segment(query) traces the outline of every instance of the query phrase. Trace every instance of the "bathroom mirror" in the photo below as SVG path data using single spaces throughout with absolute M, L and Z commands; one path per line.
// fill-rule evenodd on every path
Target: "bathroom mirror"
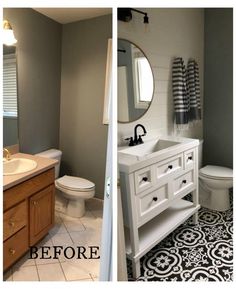
M 9 146 L 13 145 L 18 144 L 18 109 L 17 88 L 17 67 L 16 46 L 9 46 L 3 45 L 3 146 Z
M 122 123 L 130 122 L 134 121 L 138 119 L 145 114 L 149 107 L 151 103 L 153 96 L 154 88 L 154 84 L 153 73 L 149 62 L 142 50 L 133 43 L 127 40 L 123 39 L 118 39 L 118 79 L 117 83 L 118 91 L 118 121 Z

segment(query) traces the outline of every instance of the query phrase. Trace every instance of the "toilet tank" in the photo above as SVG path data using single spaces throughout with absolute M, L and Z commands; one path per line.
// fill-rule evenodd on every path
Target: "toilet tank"
M 62 152 L 60 150 L 54 149 L 50 149 L 45 151 L 44 151 L 37 154 L 35 155 L 42 157 L 53 159 L 54 159 L 58 160 L 58 164 L 55 167 L 55 179 L 57 179 L 59 177 L 60 167 Z

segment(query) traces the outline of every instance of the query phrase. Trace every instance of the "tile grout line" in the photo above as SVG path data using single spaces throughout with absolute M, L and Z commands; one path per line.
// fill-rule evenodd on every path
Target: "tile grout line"
M 73 245 L 76 245 L 71 236 L 69 231 L 68 231 L 67 227 L 64 222 L 64 219 L 60 217 L 62 222 L 66 230 L 67 234 L 68 234 L 70 239 L 71 239 Z M 67 261 L 63 261 L 59 258 L 58 260 L 60 264 L 61 267 L 61 263 L 63 263 Z M 78 220 L 82 225 L 85 229 L 85 230 L 82 231 L 86 231 L 86 227 L 84 225 L 81 221 Z M 53 245 L 54 245 L 53 239 L 52 241 Z M 79 231 L 74 231 L 77 232 L 81 232 Z M 63 272 L 64 274 L 64 271 Z
M 58 258 L 58 262 L 48 261 L 46 262 L 48 263 L 41 264 L 37 264 L 35 259 L 34 261 L 36 266 L 47 265 L 55 264 L 59 263 L 59 259 Z M 48 235 L 50 238 L 50 239 L 46 241 L 48 242 L 50 240 L 53 246 L 54 246 L 53 239 L 52 241 L 52 237 L 49 232 L 46 236 Z M 41 248 L 45 245 L 41 246 L 38 247 Z M 50 248 L 51 250 L 51 245 Z
M 63 275 L 65 279 L 65 281 L 70 281 L 68 280 L 67 280 L 66 275 L 61 264 L 60 259 L 59 260 L 59 264 L 62 271 Z
M 67 227 L 64 222 L 64 219 L 61 219 L 64 226 L 68 234 L 70 235 L 70 233 L 67 228 Z M 80 224 L 84 227 L 84 230 L 81 231 L 85 231 L 86 229 L 86 228 L 82 222 L 82 221 L 79 220 L 79 217 L 78 220 Z M 74 232 L 79 232 L 82 230 L 78 231 L 71 231 Z M 74 244 L 73 240 L 72 239 L 71 237 L 71 239 L 73 243 Z
M 64 221 L 62 221 L 69 236 L 72 242 L 73 245 L 74 243 L 74 242 L 67 228 L 64 223 Z
M 91 277 L 92 281 L 95 281 L 91 273 L 89 273 L 90 277 Z
M 83 226 L 84 230 L 76 231 L 70 231 L 72 232 L 68 231 L 68 230 L 65 224 L 63 219 L 62 218 L 62 222 L 64 225 L 66 230 L 69 235 L 72 242 L 72 243 L 76 245 L 72 238 L 70 233 L 76 232 L 80 232 L 88 230 L 87 229 L 87 228 L 84 224 L 83 222 L 78 219 L 78 220 L 82 226 Z M 88 208 L 87 208 L 90 213 L 91 213 L 95 220 L 98 218 L 92 213 L 92 211 Z
M 82 221 L 80 221 L 79 217 L 78 219 L 79 223 L 83 226 L 84 230 L 81 231 L 85 231 L 86 229 L 86 228 Z M 63 221 L 64 226 L 65 226 L 68 233 L 70 234 L 70 233 L 67 228 L 65 224 L 64 223 Z M 79 232 L 82 230 L 78 231 L 71 231 L 74 232 Z
M 41 281 L 40 278 L 37 264 L 35 265 L 38 277 L 38 281 L 40 282 Z M 36 262 L 35 261 L 35 263 L 36 263 Z

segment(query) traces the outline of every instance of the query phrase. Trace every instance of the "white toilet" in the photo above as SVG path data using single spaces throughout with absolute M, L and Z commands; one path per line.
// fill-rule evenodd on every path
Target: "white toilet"
M 44 151 L 36 155 L 43 157 L 49 158 L 56 159 L 60 162 L 56 165 L 55 170 L 55 177 L 56 197 L 56 209 L 69 216 L 78 218 L 83 216 L 85 213 L 85 200 L 94 197 L 95 193 L 95 184 L 88 180 L 83 178 L 71 176 L 66 175 L 58 179 L 59 175 L 60 166 L 62 151 L 54 149 L 49 149 L 51 150 Z
M 230 209 L 230 202 L 229 189 L 233 187 L 233 170 L 229 168 L 219 166 L 209 165 L 204 166 L 206 167 L 200 168 L 199 173 L 199 201 L 202 206 L 208 208 L 212 210 L 221 211 L 225 211 Z M 201 160 L 202 145 L 202 141 L 200 141 L 199 150 L 199 159 Z M 200 166 L 202 161 L 199 161 Z

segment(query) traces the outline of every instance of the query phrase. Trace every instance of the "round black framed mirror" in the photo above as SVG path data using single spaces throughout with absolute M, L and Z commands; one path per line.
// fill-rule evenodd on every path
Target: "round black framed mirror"
M 118 89 L 118 122 L 123 123 L 133 122 L 143 116 L 149 108 L 153 98 L 154 88 L 154 82 L 153 73 L 149 62 L 146 56 L 142 50 L 137 46 L 133 43 L 127 40 L 123 39 L 118 39 L 118 79 L 117 83 Z

